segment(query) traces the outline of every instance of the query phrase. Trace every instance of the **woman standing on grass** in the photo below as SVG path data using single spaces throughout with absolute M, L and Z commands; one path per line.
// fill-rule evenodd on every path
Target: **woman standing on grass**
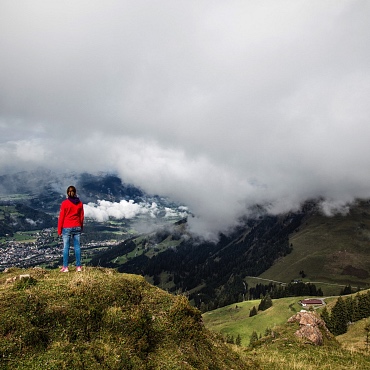
M 77 196 L 77 192 L 75 186 L 69 186 L 67 189 L 67 194 L 68 198 L 61 203 L 59 219 L 58 220 L 58 235 L 63 237 L 63 242 L 64 246 L 63 251 L 63 266 L 60 272 L 68 272 L 68 266 L 70 242 L 71 238 L 73 239 L 74 249 L 76 261 L 76 271 L 82 271 L 81 266 L 80 236 L 83 229 L 84 213 L 83 204 Z

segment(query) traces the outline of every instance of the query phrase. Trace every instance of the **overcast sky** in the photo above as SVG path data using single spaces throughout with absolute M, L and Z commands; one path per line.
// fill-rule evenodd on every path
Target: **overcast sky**
M 267 205 L 272 213 L 293 209 L 306 199 L 321 196 L 327 199 L 325 207 L 330 211 L 332 205 L 342 206 L 357 197 L 370 197 L 370 0 L 285 0 L 197 1 L 88 0 L 58 1 L 0 0 L 0 173 L 42 166 L 63 171 L 117 171 L 123 181 L 136 185 L 151 193 L 170 196 L 174 200 L 189 207 L 196 217 L 190 220 L 192 230 L 209 238 L 232 227 L 247 208 L 257 203 Z

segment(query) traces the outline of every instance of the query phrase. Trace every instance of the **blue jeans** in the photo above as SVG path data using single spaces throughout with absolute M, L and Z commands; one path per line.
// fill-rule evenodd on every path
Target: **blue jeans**
M 63 267 L 67 267 L 68 266 L 69 254 L 70 243 L 71 237 L 73 240 L 74 249 L 76 261 L 76 266 L 81 266 L 81 254 L 80 243 L 81 227 L 74 227 L 72 228 L 63 228 L 62 231 L 62 235 L 64 247 L 63 252 Z

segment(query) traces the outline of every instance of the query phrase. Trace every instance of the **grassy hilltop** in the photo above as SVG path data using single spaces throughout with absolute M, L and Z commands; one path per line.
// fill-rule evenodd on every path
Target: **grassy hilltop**
M 13 269 L 0 275 L 0 369 L 130 369 L 135 370 L 162 369 L 254 369 L 259 368 L 226 345 L 220 337 L 205 329 L 200 312 L 191 306 L 185 296 L 173 296 L 149 284 L 140 276 L 118 273 L 113 270 L 100 268 L 89 268 L 80 273 L 72 272 L 63 274 L 56 270 L 47 270 L 37 268 L 26 270 Z

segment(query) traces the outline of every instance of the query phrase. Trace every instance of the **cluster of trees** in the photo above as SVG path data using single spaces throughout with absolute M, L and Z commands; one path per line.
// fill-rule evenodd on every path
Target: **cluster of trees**
M 258 284 L 254 287 L 249 288 L 248 296 L 250 300 L 257 299 L 262 296 L 269 294 L 272 299 L 284 298 L 294 296 L 323 296 L 322 288 L 317 288 L 314 284 L 310 283 L 298 282 L 292 282 L 286 285 L 279 285 L 271 283 L 269 284 Z
M 353 293 L 353 289 L 352 289 L 351 285 L 347 285 L 349 286 L 344 286 L 346 287 L 342 289 L 340 293 L 341 296 L 346 295 L 352 294 Z M 359 287 L 358 290 L 356 291 L 359 291 Z
M 249 347 L 255 347 L 258 343 L 258 342 L 262 337 L 261 333 L 258 337 L 258 335 L 256 331 L 253 331 L 250 337 Z M 269 328 L 266 328 L 264 335 L 265 337 L 268 336 L 273 336 L 275 335 L 273 331 Z
M 258 307 L 258 310 L 261 311 L 267 310 L 269 308 L 273 305 L 272 300 L 269 294 L 265 295 L 267 296 L 262 297 L 261 301 Z
M 237 344 L 235 345 L 241 346 L 241 337 L 239 333 L 234 339 L 234 335 L 227 334 L 225 338 L 226 343 L 233 344 Z
M 249 346 L 252 347 L 254 347 L 256 345 L 258 341 L 261 338 L 261 334 L 260 337 L 258 335 L 256 331 L 253 331 L 251 335 L 250 340 Z
M 350 296 L 346 298 L 339 297 L 336 303 L 332 309 L 330 313 L 325 306 L 321 314 L 322 319 L 324 320 L 329 330 L 335 335 L 340 335 L 346 333 L 348 328 L 349 324 L 360 320 L 364 318 L 370 317 L 370 290 L 366 294 L 362 294 L 358 293 L 354 296 Z
M 262 297 L 262 298 L 259 305 L 258 306 L 258 310 L 254 305 L 253 307 L 250 311 L 249 317 L 251 317 L 257 315 L 258 311 L 263 311 L 269 308 L 273 305 L 272 300 L 269 294 L 265 295 L 267 296 Z

